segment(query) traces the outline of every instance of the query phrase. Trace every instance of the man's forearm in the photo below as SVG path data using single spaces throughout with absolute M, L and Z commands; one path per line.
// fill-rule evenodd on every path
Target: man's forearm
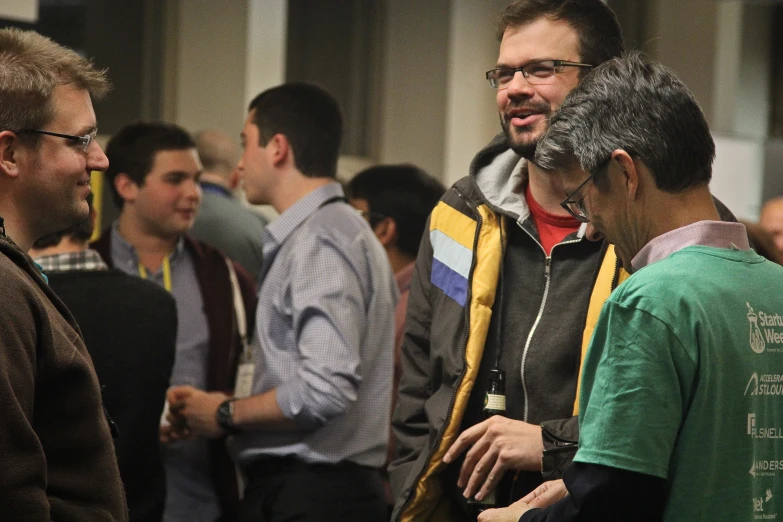
M 233 422 L 236 427 L 242 430 L 279 431 L 297 430 L 301 427 L 294 421 L 285 416 L 277 403 L 275 388 L 264 393 L 236 400 L 233 405 Z

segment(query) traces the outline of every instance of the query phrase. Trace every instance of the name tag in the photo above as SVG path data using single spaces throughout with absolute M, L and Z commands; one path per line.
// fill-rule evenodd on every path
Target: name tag
M 251 362 L 240 364 L 238 368 L 234 396 L 238 398 L 244 398 L 249 397 L 252 393 L 255 368 L 255 364 Z

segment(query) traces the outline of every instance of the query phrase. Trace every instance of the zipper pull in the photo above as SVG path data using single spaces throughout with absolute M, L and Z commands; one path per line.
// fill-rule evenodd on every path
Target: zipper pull
M 550 276 L 551 256 L 547 256 L 545 259 L 545 277 L 547 278 L 551 277 Z

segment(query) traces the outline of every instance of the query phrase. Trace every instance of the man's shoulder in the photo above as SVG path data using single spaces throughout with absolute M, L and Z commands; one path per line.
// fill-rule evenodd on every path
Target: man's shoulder
M 34 292 L 36 284 L 32 276 L 26 266 L 23 253 L 17 249 L 6 243 L 0 241 L 0 290 L 4 295 L 0 296 L 5 303 L 11 300 L 16 300 Z
M 73 270 L 54 272 L 48 274 L 50 285 L 55 291 L 73 286 L 80 292 L 85 294 L 110 295 L 122 300 L 144 301 L 152 306 L 161 303 L 167 305 L 176 303 L 171 294 L 153 282 L 129 275 L 116 269 L 107 270 Z
M 231 233 L 238 232 L 254 235 L 265 226 L 266 222 L 264 219 L 243 206 L 237 199 L 206 193 L 204 197 L 194 227 L 209 226 L 214 226 Z

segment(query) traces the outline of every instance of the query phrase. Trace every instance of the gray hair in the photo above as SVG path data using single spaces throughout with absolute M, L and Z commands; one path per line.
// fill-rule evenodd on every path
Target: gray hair
M 578 163 L 583 171 L 592 172 L 608 160 L 615 149 L 622 149 L 643 162 L 651 171 L 659 189 L 669 192 L 677 192 L 710 182 L 715 146 L 703 113 L 689 89 L 666 67 L 637 53 L 631 53 L 602 64 L 586 75 L 580 85 L 569 93 L 561 107 L 552 117 L 547 131 L 537 145 L 535 164 L 547 171 L 567 169 Z

